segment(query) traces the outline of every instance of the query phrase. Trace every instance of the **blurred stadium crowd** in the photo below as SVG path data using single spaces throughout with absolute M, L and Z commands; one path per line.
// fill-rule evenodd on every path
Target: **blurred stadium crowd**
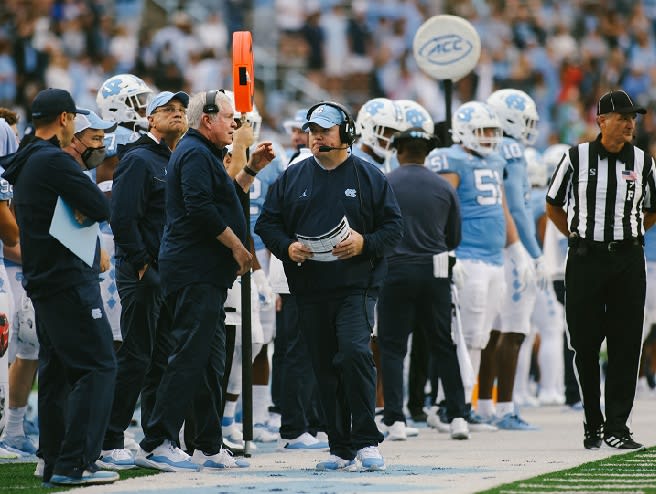
M 537 102 L 541 133 L 536 146 L 540 151 L 553 142 L 576 143 L 596 135 L 595 103 L 607 89 L 623 87 L 640 105 L 656 108 L 656 0 L 351 0 L 186 0 L 4 0 L 0 6 L 0 105 L 20 110 L 23 126 L 31 117 L 25 112 L 35 94 L 44 87 L 67 88 L 81 107 L 95 108 L 95 96 L 102 81 L 115 74 L 129 72 L 143 78 L 151 88 L 192 92 L 231 85 L 230 41 L 234 30 L 251 30 L 257 47 L 275 59 L 276 85 L 260 85 L 257 103 L 268 131 L 282 131 L 281 122 L 313 97 L 312 93 L 289 99 L 283 75 L 292 72 L 304 77 L 308 88 L 313 87 L 356 110 L 367 100 L 379 96 L 416 100 L 429 110 L 436 122 L 445 119 L 444 99 L 440 84 L 424 75 L 416 66 L 412 54 L 412 39 L 417 29 L 430 15 L 455 14 L 471 20 L 481 36 L 483 50 L 477 69 L 456 84 L 453 107 L 471 99 L 484 100 L 496 88 L 524 89 Z M 656 111 L 641 120 L 637 145 L 655 152 Z

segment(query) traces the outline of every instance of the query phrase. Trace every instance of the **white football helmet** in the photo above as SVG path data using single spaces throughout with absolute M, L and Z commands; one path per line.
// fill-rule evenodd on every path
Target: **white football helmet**
M 564 155 L 569 150 L 570 146 L 566 144 L 555 144 L 550 146 L 544 151 L 543 156 L 543 160 L 545 164 L 548 179 L 551 179 L 557 167 Z
M 434 122 L 429 112 L 420 104 L 413 100 L 395 100 L 394 102 L 400 109 L 403 121 L 402 127 L 398 130 L 403 131 L 413 128 L 421 128 L 426 132 L 432 135 L 434 132 Z
M 546 186 L 549 178 L 547 175 L 547 170 L 541 155 L 537 151 L 534 147 L 526 147 L 524 151 L 525 159 L 527 166 L 527 173 L 530 185 L 534 187 L 542 187 Z
M 384 158 L 392 154 L 392 149 L 390 148 L 391 136 L 385 136 L 385 130 L 389 128 L 396 132 L 402 130 L 403 121 L 400 107 L 397 106 L 392 100 L 385 98 L 375 98 L 368 101 L 363 105 L 358 113 L 356 120 L 356 128 L 362 143 L 370 147 L 375 154 L 380 158 Z
M 145 110 L 151 98 L 153 93 L 143 80 L 131 74 L 119 74 L 104 81 L 97 93 L 96 102 L 102 118 L 106 120 L 110 120 L 118 123 L 131 122 L 135 122 L 144 128 L 148 128 L 147 118 L 143 117 L 139 114 L 139 110 Z
M 523 91 L 514 89 L 502 89 L 494 92 L 487 98 L 487 104 L 491 106 L 497 114 L 501 122 L 504 132 L 527 145 L 531 145 L 535 143 L 538 135 L 537 123 L 539 119 L 535 102 L 528 94 Z
M 258 142 L 262 123 L 262 118 L 254 103 L 253 105 L 253 111 L 246 113 L 246 121 L 250 123 L 253 129 L 253 133 L 256 144 Z M 235 108 L 235 102 L 234 95 L 233 91 L 228 90 L 224 90 L 225 94 L 227 95 L 230 101 L 234 111 Z M 234 115 L 235 120 L 241 120 L 242 113 L 235 110 Z
M 455 143 L 460 143 L 465 147 L 482 155 L 488 155 L 496 151 L 503 138 L 501 123 L 493 110 L 487 104 L 477 101 L 470 101 L 460 106 L 455 112 L 452 117 L 452 137 Z M 486 129 L 493 129 L 488 135 L 486 135 Z

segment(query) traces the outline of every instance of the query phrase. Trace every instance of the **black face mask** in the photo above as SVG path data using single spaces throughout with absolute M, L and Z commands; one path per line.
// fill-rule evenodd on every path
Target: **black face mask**
M 100 165 L 104 161 L 106 153 L 105 145 L 98 148 L 87 147 L 81 154 L 81 158 L 85 165 L 89 170 L 93 169 Z

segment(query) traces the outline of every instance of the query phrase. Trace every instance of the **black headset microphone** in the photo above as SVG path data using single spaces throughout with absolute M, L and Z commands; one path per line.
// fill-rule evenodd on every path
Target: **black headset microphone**
M 329 152 L 333 150 L 345 150 L 349 148 L 349 146 L 340 147 L 336 147 L 324 145 L 320 145 L 318 151 L 321 152 Z

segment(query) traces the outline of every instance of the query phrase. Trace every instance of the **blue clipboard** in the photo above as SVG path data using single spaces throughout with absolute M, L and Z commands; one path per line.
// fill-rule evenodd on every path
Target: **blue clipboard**
M 73 210 L 60 196 L 56 204 L 49 230 L 49 234 L 55 238 L 73 253 L 91 267 L 95 258 L 99 229 L 98 223 L 94 222 L 86 226 L 80 225 L 75 218 Z

